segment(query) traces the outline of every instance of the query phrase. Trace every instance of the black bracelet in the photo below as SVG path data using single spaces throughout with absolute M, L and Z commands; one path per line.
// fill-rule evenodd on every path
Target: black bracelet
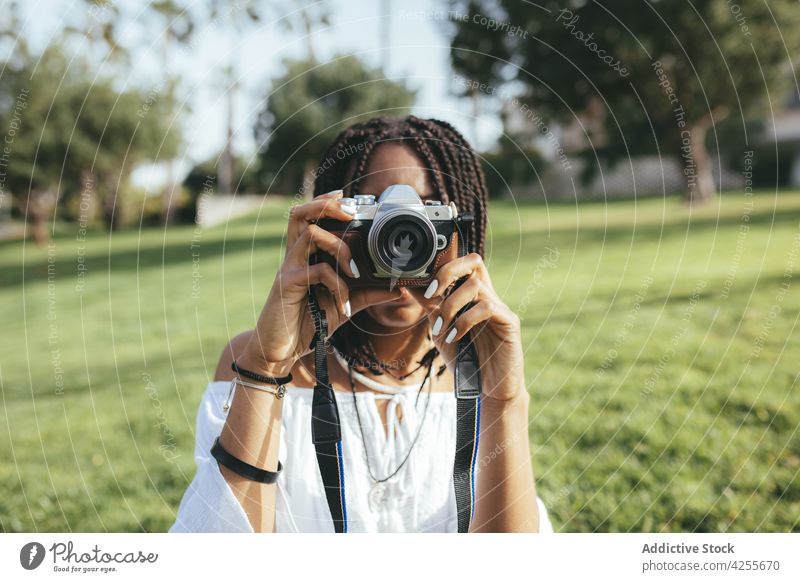
M 238 366 L 235 360 L 233 360 L 231 366 L 232 370 L 245 377 L 254 380 L 269 384 L 278 385 L 284 385 L 292 381 L 292 374 L 290 373 L 284 377 L 276 377 L 264 376 L 259 374 L 242 368 Z
M 211 449 L 212 456 L 222 465 L 239 475 L 250 480 L 267 484 L 275 483 L 282 468 L 280 461 L 278 461 L 278 468 L 277 472 L 270 471 L 258 468 L 243 461 L 235 457 L 222 447 L 217 436 Z

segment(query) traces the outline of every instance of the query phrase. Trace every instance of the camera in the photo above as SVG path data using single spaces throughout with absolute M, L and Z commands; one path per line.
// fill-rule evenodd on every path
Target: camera
M 468 246 L 469 226 L 473 219 L 471 214 L 459 213 L 454 203 L 444 204 L 440 201 L 422 200 L 414 188 L 407 185 L 391 185 L 378 196 L 370 194 L 360 194 L 339 199 L 341 203 L 355 208 L 353 220 L 348 222 L 325 218 L 316 221 L 319 226 L 341 238 L 350 249 L 360 274 L 358 279 L 351 278 L 341 271 L 335 257 L 321 252 L 316 254 L 316 261 L 329 263 L 353 288 L 362 287 L 427 286 L 440 266 L 464 253 Z

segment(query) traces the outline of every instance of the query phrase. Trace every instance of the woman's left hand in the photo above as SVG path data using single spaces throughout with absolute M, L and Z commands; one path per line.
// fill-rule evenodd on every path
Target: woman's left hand
M 476 348 L 479 361 L 483 395 L 499 401 L 509 401 L 527 391 L 525 387 L 520 318 L 498 297 L 493 287 L 485 264 L 480 254 L 472 253 L 451 261 L 440 267 L 424 295 L 434 306 L 428 316 L 431 324 L 434 341 L 451 371 L 454 371 L 456 351 L 459 339 L 469 332 Z M 463 283 L 445 297 L 446 290 L 462 277 L 466 277 Z M 471 302 L 475 304 L 456 318 L 457 311 Z

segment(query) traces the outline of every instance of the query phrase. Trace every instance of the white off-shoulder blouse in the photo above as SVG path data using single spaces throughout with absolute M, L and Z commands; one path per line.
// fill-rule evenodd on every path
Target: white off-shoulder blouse
M 358 391 L 356 397 L 363 433 L 362 439 L 352 393 L 336 391 L 341 420 L 348 526 L 349 532 L 457 532 L 456 506 L 452 480 L 452 466 L 455 449 L 455 398 L 451 392 L 421 392 L 412 388 L 396 394 L 380 394 L 369 391 Z M 283 403 L 279 455 L 283 468 L 277 480 L 276 532 L 334 532 L 311 437 L 311 408 L 312 388 L 288 386 Z M 197 417 L 195 455 L 197 471 L 183 497 L 170 532 L 253 532 L 252 526 L 210 452 L 214 440 L 221 432 L 226 415 L 222 408 L 230 388 L 230 381 L 211 381 L 202 398 Z M 404 466 L 381 487 L 375 488 L 368 472 L 366 454 L 374 477 L 381 479 L 391 473 L 406 456 L 410 446 L 425 416 L 417 442 Z M 553 531 L 545 506 L 537 495 L 540 533 Z M 387 398 L 388 438 L 376 405 L 378 398 Z M 477 473 L 489 459 L 476 460 Z M 402 420 L 398 419 L 397 406 L 402 409 Z

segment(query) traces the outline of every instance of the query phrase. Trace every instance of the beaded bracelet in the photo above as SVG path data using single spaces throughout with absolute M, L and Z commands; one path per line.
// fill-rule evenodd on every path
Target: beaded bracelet
M 292 381 L 292 374 L 290 373 L 284 377 L 277 377 L 265 376 L 242 368 L 238 366 L 235 360 L 233 360 L 231 366 L 232 370 L 243 376 L 252 380 L 259 381 L 264 383 L 278 385 L 280 386 L 288 383 Z

